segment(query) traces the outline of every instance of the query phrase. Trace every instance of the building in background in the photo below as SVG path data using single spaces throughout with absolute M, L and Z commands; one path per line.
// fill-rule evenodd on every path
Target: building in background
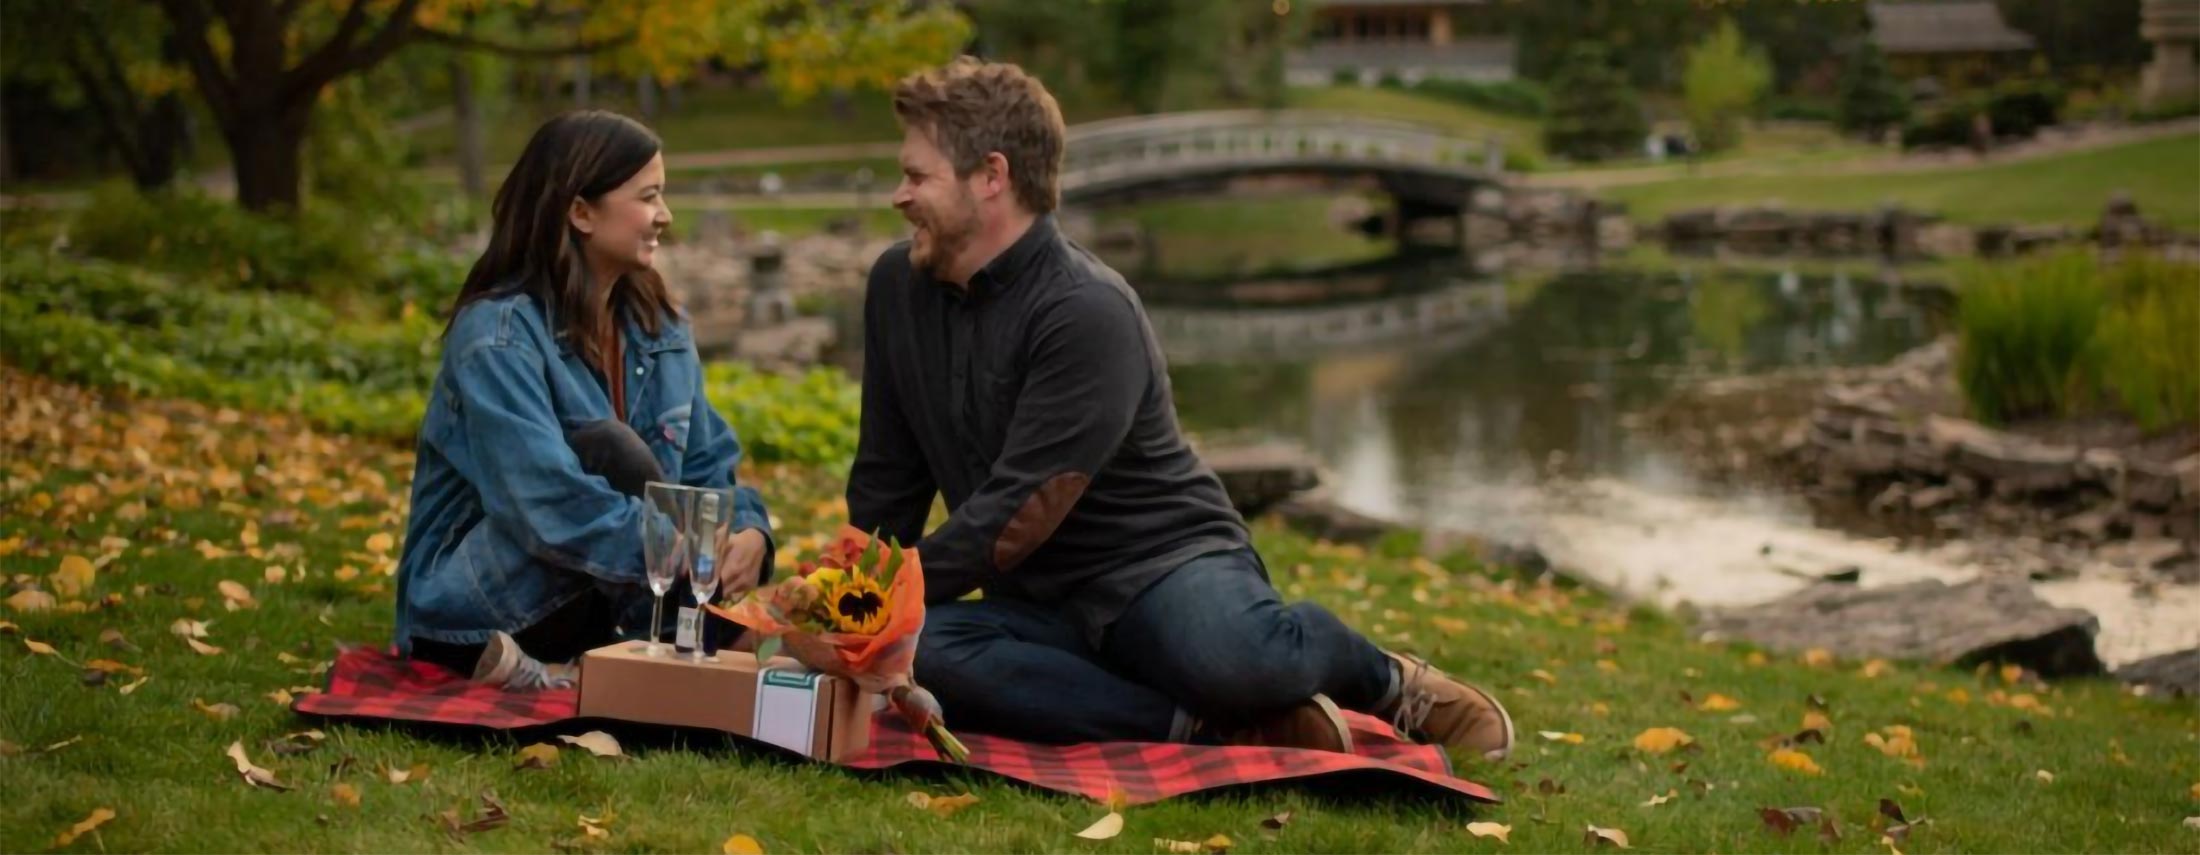
M 2028 71 L 2036 54 L 2035 38 L 2008 25 L 1993 0 L 1947 0 L 1943 2 L 1871 2 L 1867 8 L 1872 40 L 1887 58 L 1891 70 L 1927 95 L 1989 85 L 2010 75 Z
M 1327 0 L 1314 8 L 1309 42 L 1286 58 L 1287 82 L 1292 85 L 1320 85 L 1345 81 L 1371 86 L 1389 77 L 1408 84 L 1431 78 L 1491 82 L 1513 79 L 1515 63 L 1514 38 L 1496 30 L 1491 0 Z

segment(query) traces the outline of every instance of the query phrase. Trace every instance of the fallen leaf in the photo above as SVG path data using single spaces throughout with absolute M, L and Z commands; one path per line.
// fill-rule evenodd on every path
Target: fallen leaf
M 577 817 L 577 824 L 584 834 L 584 838 L 608 838 L 610 833 L 608 827 L 615 817 L 609 814 L 601 818 L 596 818 L 583 815 Z
M 208 637 L 208 622 L 192 620 L 185 618 L 178 618 L 169 627 L 170 633 L 187 638 L 203 638 Z
M 1636 737 L 1632 743 L 1636 749 L 1652 754 L 1664 754 L 1692 742 L 1692 738 L 1681 730 L 1669 727 L 1648 728 Z
M 1895 839 L 1891 836 L 1883 835 L 1879 842 L 1889 850 L 1890 855 L 1904 855 L 1897 846 Z
M 1768 757 L 1769 762 L 1778 767 L 1803 774 L 1816 776 L 1822 774 L 1822 770 L 1808 754 L 1789 748 L 1774 750 Z
M 289 707 L 295 700 L 293 694 L 287 690 L 283 689 L 278 689 L 267 693 L 263 696 L 278 706 Z
M 1830 731 L 1833 727 L 1832 723 L 1828 717 L 1816 710 L 1810 710 L 1805 713 L 1801 722 L 1800 729 L 1805 730 Z
M 2184 828 L 2200 831 L 2200 816 L 2192 816 L 2183 819 L 2182 824 Z
M 1842 834 L 1836 821 L 1831 815 L 1826 815 L 1820 819 L 1818 837 L 1822 843 L 1830 844 L 1842 840 Z
M 81 741 L 83 737 L 79 735 L 46 746 L 40 750 L 40 753 L 52 753 Z
M 1891 799 L 1881 798 L 1878 804 L 1878 811 L 1881 815 L 1891 819 L 1896 823 L 1906 825 L 1908 822 L 1901 807 Z
M 1085 829 L 1076 833 L 1077 837 L 1090 840 L 1106 840 L 1114 838 L 1122 832 L 1124 825 L 1124 817 L 1120 812 L 1112 811 Z
M 1654 795 L 1648 800 L 1638 805 L 1641 807 L 1655 807 L 1668 803 L 1678 796 L 1678 789 L 1673 789 L 1662 795 Z
M 241 741 L 232 743 L 225 752 L 233 761 L 240 776 L 251 786 L 268 788 L 280 791 L 288 791 L 288 787 L 278 782 L 272 773 L 251 763 L 246 754 Z
M 122 695 L 130 695 L 149 679 L 149 676 L 142 676 L 128 683 L 117 687 L 117 692 Z
M 184 640 L 192 649 L 202 655 L 212 656 L 223 653 L 223 648 L 205 643 L 194 637 L 185 636 Z
M 2005 664 L 1999 668 L 1999 675 L 2004 684 L 2015 684 L 2023 679 L 2026 670 L 2020 665 L 2014 664 Z
M 560 750 L 555 746 L 543 743 L 536 743 L 522 749 L 519 753 L 519 759 L 514 766 L 520 769 L 544 769 L 556 765 Z
M 192 703 L 193 707 L 214 720 L 226 722 L 234 718 L 240 710 L 232 704 L 226 703 L 209 704 L 195 697 Z
M 1264 829 L 1271 830 L 1280 830 L 1289 825 L 1293 815 L 1291 811 L 1284 811 L 1262 820 L 1261 824 Z M 2196 793 L 2200 793 L 2200 787 L 2196 787 Z
M 617 740 L 609 734 L 602 731 L 591 731 L 578 736 L 562 735 L 558 737 L 560 741 L 581 747 L 598 757 L 622 757 L 623 752 Z
M 1699 711 L 1714 712 L 1732 711 L 1740 708 L 1741 704 L 1733 698 L 1718 693 L 1714 693 L 1706 697 L 1698 707 Z
M 330 793 L 333 800 L 342 806 L 355 808 L 360 806 L 361 798 L 356 788 L 348 783 L 336 783 L 331 786 Z
M 1616 829 L 1598 827 L 1591 824 L 1586 826 L 1586 831 L 1583 839 L 1583 843 L 1598 845 L 1612 845 L 1622 849 L 1631 848 L 1627 834 L 1623 831 Z
M 2200 782 L 2194 783 L 2190 789 L 2190 793 L 2194 801 L 2200 801 Z
M 142 675 L 144 672 L 142 668 L 107 659 L 96 659 L 85 662 L 83 666 L 88 669 L 110 674 L 119 673 L 126 673 L 134 675 Z
M 1831 652 L 1822 648 L 1812 648 L 1802 653 L 1802 661 L 1807 666 L 1815 668 L 1827 667 L 1833 664 L 1834 658 Z
M 1872 659 L 1864 664 L 1859 670 L 1859 675 L 1866 679 L 1875 679 L 1893 668 L 1891 664 L 1884 659 Z
M 393 535 L 387 532 L 379 532 L 367 538 L 364 545 L 369 552 L 380 554 L 391 552 L 395 545 L 395 541 Z
M 120 651 L 131 652 L 139 652 L 139 648 L 135 645 L 118 629 L 112 627 L 103 630 L 99 636 L 99 641 L 110 648 Z
M 35 589 L 25 589 L 9 596 L 6 600 L 7 605 L 14 611 L 29 613 L 41 612 L 54 608 L 58 602 L 53 595 L 44 591 Z
M 96 577 L 96 569 L 89 560 L 79 555 L 70 555 L 63 558 L 58 569 L 48 577 L 54 584 L 55 590 L 61 598 L 77 598 L 91 587 Z
M 1529 673 L 1532 678 L 1543 682 L 1549 685 L 1555 685 L 1557 682 L 1557 678 L 1549 672 L 1543 669 L 1535 669 Z
M 11 757 L 24 753 L 23 747 L 7 740 L 0 740 L 0 757 Z
M 1586 738 L 1580 733 L 1550 731 L 1542 731 L 1538 733 L 1544 740 L 1555 742 L 1562 742 L 1570 744 L 1582 744 Z
M 1480 838 L 1496 838 L 1501 842 L 1509 844 L 1509 834 L 1512 826 L 1493 822 L 1473 822 L 1466 825 L 1466 830 L 1470 835 Z
M 270 565 L 263 570 L 263 580 L 269 584 L 279 584 L 285 581 L 287 574 L 287 569 L 279 565 Z
M 249 589 L 233 580 L 219 580 L 217 587 L 225 601 L 225 605 L 232 610 L 240 608 L 256 608 L 257 603 Z
M 722 855 L 763 855 L 764 851 L 759 842 L 754 838 L 745 834 L 734 834 L 725 840 L 721 847 Z
M 1538 793 L 1543 796 L 1562 795 L 1567 792 L 1566 787 L 1549 778 L 1543 778 L 1538 781 L 1537 788 Z
M 2035 771 L 2035 778 L 2043 783 L 2053 783 L 2055 779 L 2055 775 L 2051 772 L 2044 769 L 2040 769 Z
M 83 835 L 92 832 L 117 816 L 111 808 L 99 807 L 91 811 L 88 817 L 56 836 L 53 846 L 58 847 L 66 847 Z
M 0 620 L 0 634 L 20 634 L 20 627 L 11 621 Z M 104 632 L 101 638 L 104 642 L 107 638 L 107 636 Z M 110 629 L 105 632 L 111 633 L 115 631 Z
M 385 767 L 385 776 L 389 782 L 394 785 L 425 780 L 429 772 L 429 767 L 423 763 L 415 764 L 409 768 L 401 770 L 394 767 Z
M 56 649 L 50 645 L 46 643 L 26 638 L 24 642 L 25 647 L 32 653 L 38 655 L 53 655 L 58 656 Z

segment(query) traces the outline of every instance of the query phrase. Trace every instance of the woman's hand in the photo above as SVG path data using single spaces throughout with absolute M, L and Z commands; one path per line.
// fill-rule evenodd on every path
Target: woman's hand
M 715 562 L 722 575 L 718 595 L 720 600 L 735 600 L 755 589 L 758 585 L 767 544 L 764 534 L 758 529 L 745 529 L 719 540 L 719 553 Z

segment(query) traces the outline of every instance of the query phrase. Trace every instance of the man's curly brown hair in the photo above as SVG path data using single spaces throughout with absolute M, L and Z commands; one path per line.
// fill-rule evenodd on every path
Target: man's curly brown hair
M 1015 198 L 1030 212 L 1043 215 L 1057 208 L 1066 130 L 1058 104 L 1041 82 L 1014 64 L 987 62 L 964 56 L 942 67 L 910 75 L 897 83 L 892 100 L 895 112 L 903 127 L 922 131 L 947 157 L 959 177 L 967 177 L 982 166 L 988 153 L 999 152 L 1006 161 Z

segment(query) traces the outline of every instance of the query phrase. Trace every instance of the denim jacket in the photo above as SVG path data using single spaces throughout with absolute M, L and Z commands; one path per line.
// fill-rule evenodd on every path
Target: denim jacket
M 639 522 L 643 501 L 617 492 L 601 477 L 585 474 L 564 435 L 569 428 L 614 417 L 604 383 L 562 334 L 555 333 L 540 302 L 524 293 L 474 302 L 459 313 L 444 342 L 444 353 L 418 439 L 410 515 L 398 570 L 396 644 L 408 654 L 413 636 L 451 643 L 480 643 L 498 630 L 516 633 L 595 587 L 611 595 L 624 614 L 648 616 Z M 729 487 L 742 449 L 730 427 L 704 396 L 701 364 L 684 318 L 663 324 L 655 337 L 629 321 L 624 325 L 625 421 L 654 449 L 667 481 L 706 487 Z M 736 487 L 734 529 L 770 532 L 767 510 L 753 487 Z

